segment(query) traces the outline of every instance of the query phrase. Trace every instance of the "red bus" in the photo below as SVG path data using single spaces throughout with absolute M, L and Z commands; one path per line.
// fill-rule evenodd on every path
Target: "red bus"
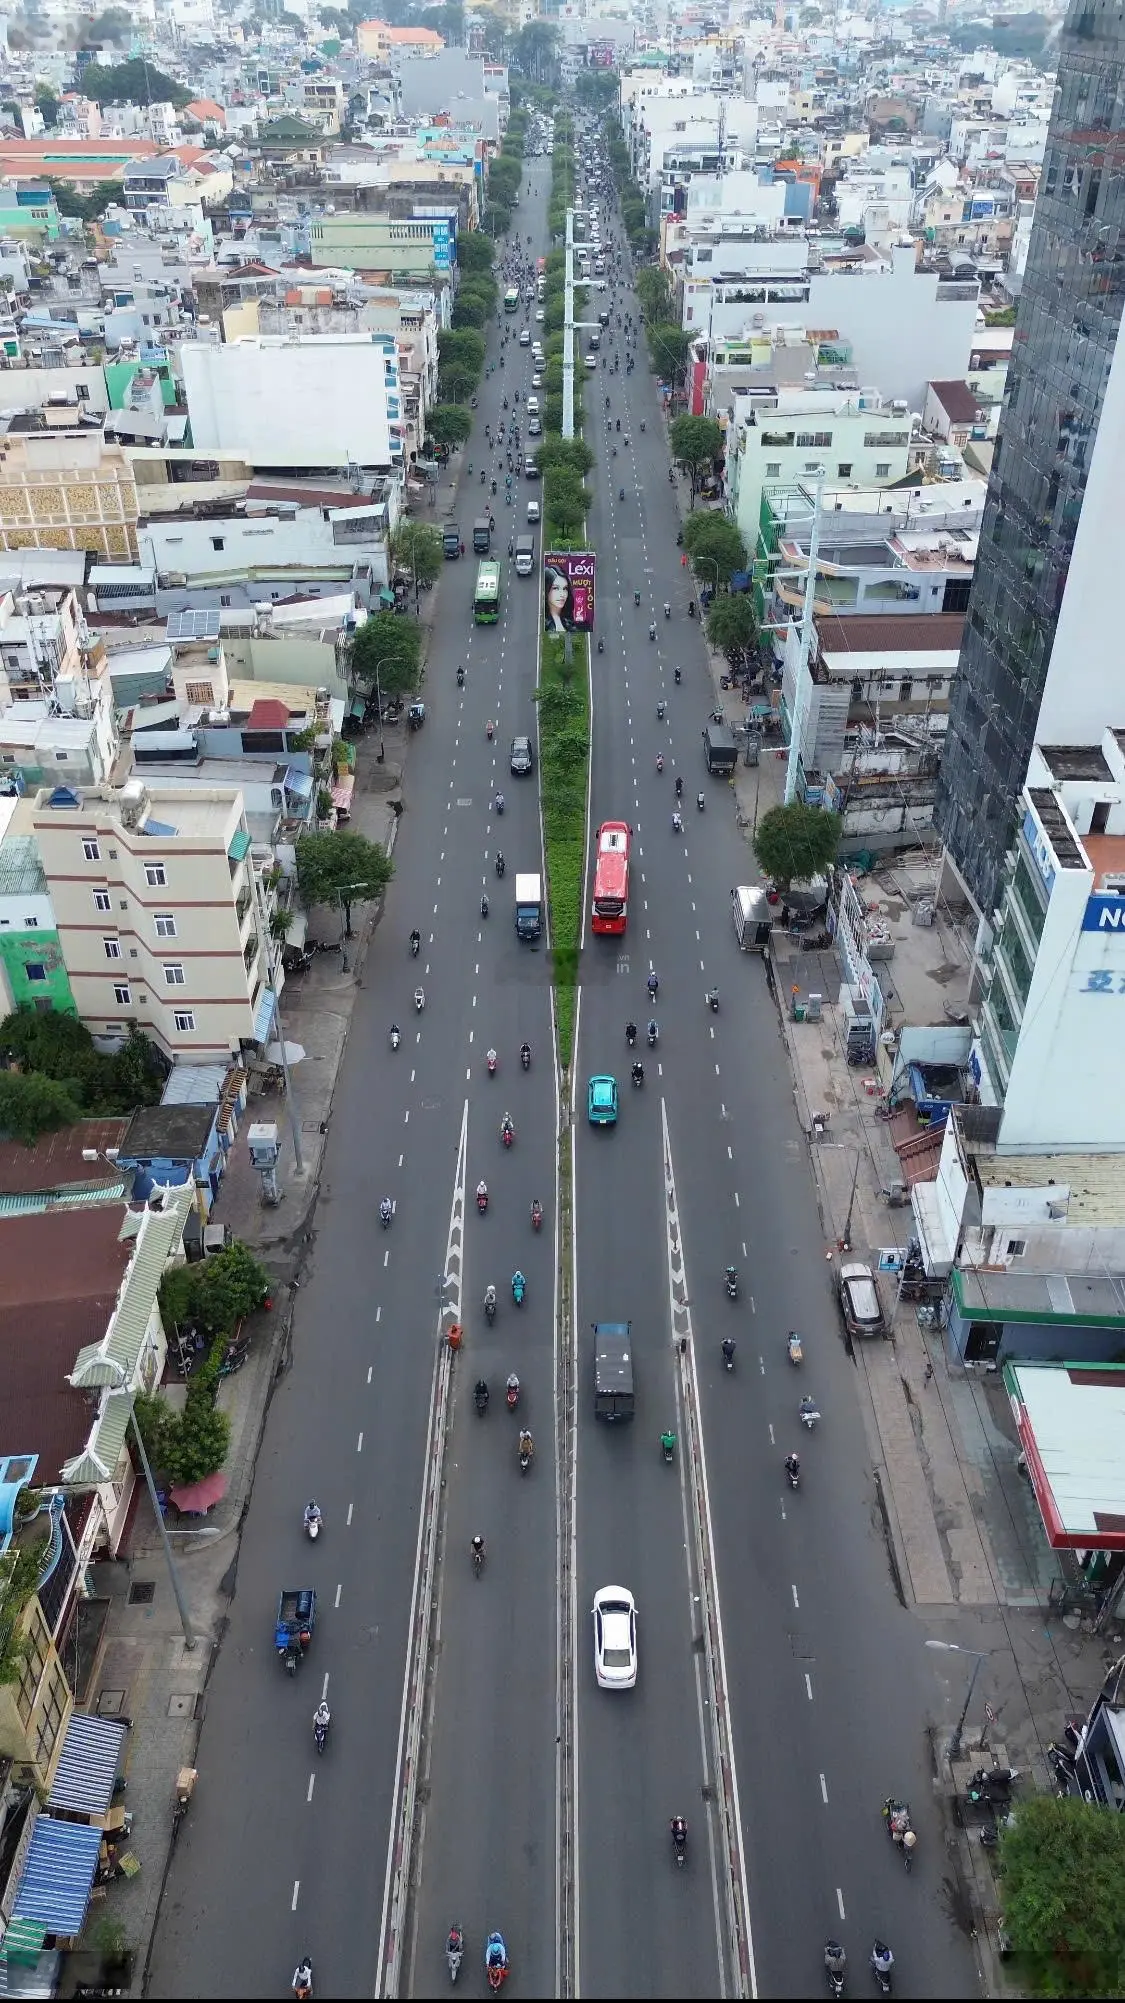
M 622 934 L 627 928 L 631 829 L 625 822 L 607 821 L 598 830 L 596 841 L 596 857 L 592 911 L 592 929 L 593 933 Z

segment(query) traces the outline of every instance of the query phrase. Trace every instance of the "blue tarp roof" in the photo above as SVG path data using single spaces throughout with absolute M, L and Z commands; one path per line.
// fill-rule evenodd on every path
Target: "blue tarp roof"
M 13 1913 L 15 1918 L 39 1921 L 50 1935 L 77 1936 L 83 1928 L 103 1832 L 88 1825 L 58 1821 L 42 1814 L 35 1824 Z
M 110 1805 L 126 1730 L 119 1721 L 75 1712 L 71 1717 L 49 1798 L 49 1807 L 95 1816 L 104 1816 Z

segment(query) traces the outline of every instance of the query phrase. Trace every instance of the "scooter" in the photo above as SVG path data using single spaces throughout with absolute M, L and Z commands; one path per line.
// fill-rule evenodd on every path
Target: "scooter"
M 411 935 L 410 944 L 410 948 L 412 957 L 418 957 L 420 950 L 420 936 L 415 933 Z
M 717 989 L 712 989 L 708 994 L 707 998 L 709 1009 L 714 1013 L 719 1013 L 719 999 Z
M 446 1956 L 451 1982 L 456 1983 L 463 1957 L 463 1936 L 462 1929 L 456 1926 L 451 1928 L 447 1940 Z
M 483 1215 L 487 1212 L 489 1198 L 486 1192 L 478 1192 L 476 1199 L 479 1214 Z
M 530 1049 L 526 1046 L 521 1046 L 521 1067 L 526 1071 L 530 1070 L 531 1056 Z
M 514 1140 L 514 1129 L 510 1123 L 504 1123 L 500 1130 L 500 1136 L 503 1146 L 508 1149 L 512 1147 Z
M 397 1026 L 392 1026 L 389 1035 L 390 1046 L 393 1051 L 397 1051 L 401 1038 L 400 1032 Z
M 800 1477 L 798 1470 L 787 1464 L 785 1470 L 790 1488 L 795 1491 L 798 1489 Z
M 803 1349 L 800 1336 L 794 1331 L 790 1331 L 787 1337 L 787 1352 L 789 1360 L 795 1366 L 801 1365 L 803 1361 Z
M 328 1725 L 318 1720 L 314 1720 L 314 1740 L 318 1754 L 323 1755 L 328 1735 Z
M 520 1394 L 520 1388 L 518 1380 L 509 1379 L 506 1388 L 506 1398 L 508 1409 L 513 1412 L 518 1406 Z
M 806 1397 L 800 1401 L 798 1409 L 802 1424 L 810 1431 L 814 1429 L 821 1415 L 812 1397 Z
M 490 1326 L 494 1323 L 497 1305 L 495 1290 L 490 1287 L 486 1292 L 483 1303 L 486 1319 Z
M 739 1281 L 737 1270 L 733 1267 L 728 1267 L 725 1271 L 725 1280 L 727 1296 L 730 1300 L 737 1300 L 739 1292 Z
M 425 1007 L 425 994 L 423 988 L 419 987 L 414 992 L 413 1000 L 416 1012 L 421 1013 Z
M 537 1232 L 541 1229 L 543 1220 L 543 1213 L 542 1208 L 538 1201 L 533 1201 L 530 1213 L 533 1230 Z
M 698 811 L 705 811 L 705 796 L 703 792 L 698 792 L 696 802 Z

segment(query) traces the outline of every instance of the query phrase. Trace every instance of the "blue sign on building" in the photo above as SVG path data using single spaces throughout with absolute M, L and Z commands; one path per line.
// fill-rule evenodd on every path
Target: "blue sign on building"
M 439 270 L 449 270 L 451 265 L 451 247 L 449 226 L 447 221 L 435 221 L 433 228 L 433 251 L 435 268 Z
M 1087 901 L 1082 923 L 1082 931 L 1118 935 L 1125 938 L 1125 894 L 1093 895 Z

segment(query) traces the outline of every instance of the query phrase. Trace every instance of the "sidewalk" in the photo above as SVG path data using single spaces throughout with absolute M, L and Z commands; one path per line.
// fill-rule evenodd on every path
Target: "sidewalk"
M 1120 1625 L 1095 1635 L 1089 1622 L 1049 1608 L 1049 1583 L 1059 1574 L 1029 1488 L 1017 1471 L 1019 1447 L 1000 1376 L 978 1367 L 951 1365 L 940 1333 L 909 1303 L 895 1303 L 898 1283 L 881 1283 L 884 1310 L 894 1323 L 886 1340 L 854 1345 L 879 1503 L 896 1590 L 926 1630 L 923 1638 L 951 1650 L 931 1657 L 945 1701 L 930 1727 L 939 1789 L 959 1827 L 954 1803 L 986 1737 L 985 1758 L 1013 1762 L 1039 1787 L 1051 1783 L 1043 1752 L 1070 1714 L 1086 1711 L 1123 1644 Z M 887 1124 L 874 1116 L 878 1098 L 863 1088 L 876 1067 L 849 1068 L 837 1000 L 843 978 L 833 951 L 805 952 L 778 929 L 773 936 L 774 991 L 793 1078 L 798 1116 L 808 1138 L 824 1235 L 825 1284 L 840 1332 L 834 1278 L 845 1239 L 853 1257 L 877 1267 L 880 1248 L 903 1247 L 913 1232 L 910 1208 L 889 1206 L 884 1192 L 904 1176 Z M 911 923 L 912 900 L 933 881 L 932 865 L 918 851 L 894 857 L 862 881 L 863 896 L 889 922 L 896 946 L 891 968 L 893 1022 L 943 1022 L 942 1002 L 961 1002 L 968 989 L 970 949 L 948 917 L 925 929 Z M 989 1854 L 968 1834 L 959 1845 L 963 1880 L 989 1965 L 989 1988 L 1004 1988 L 996 1944 L 999 1898 Z M 746 881 L 761 879 L 750 842 L 756 820 L 784 797 L 785 760 L 766 742 L 758 768 L 738 766 L 733 787 L 735 809 L 747 841 Z M 973 1661 L 971 1651 L 986 1657 L 963 1733 L 964 1764 L 949 1766 L 949 1740 L 966 1698 Z M 820 1022 L 791 1020 L 790 989 L 823 997 Z M 715 696 L 733 724 L 742 721 L 742 700 L 718 686 L 723 659 L 711 655 Z M 830 1115 L 820 1140 L 814 1137 L 812 1114 Z
M 121 1921 L 135 1955 L 132 1994 L 142 1994 L 146 1967 L 172 1853 L 172 1807 L 178 1770 L 195 1764 L 208 1683 L 234 1589 L 241 1527 L 273 1387 L 287 1364 L 294 1300 L 309 1236 L 337 1078 L 366 955 L 382 906 L 360 907 L 356 936 L 343 953 L 319 952 L 308 971 L 287 981 L 280 1001 L 285 1037 L 306 1053 L 293 1068 L 294 1102 L 305 1160 L 303 1175 L 295 1171 L 286 1100 L 273 1095 L 251 1098 L 213 1214 L 261 1258 L 276 1285 L 273 1310 L 256 1317 L 249 1361 L 219 1386 L 218 1403 L 232 1421 L 227 1494 L 202 1524 L 167 1524 L 196 1645 L 187 1648 L 149 1498 L 140 1491 L 127 1559 L 94 1567 L 94 1593 L 111 1603 L 87 1709 L 132 1720 L 126 1751 L 127 1806 L 134 1817 L 129 1846 L 142 1864 L 137 1877 L 112 1881 L 90 1907 L 88 1936 L 105 1914 Z M 406 731 L 385 728 L 386 761 L 377 763 L 377 733 L 359 740 L 351 827 L 391 851 L 399 824 L 392 803 L 401 797 Z M 275 1120 L 282 1133 L 282 1202 L 276 1209 L 262 1206 L 260 1179 L 250 1167 L 244 1134 L 251 1121 Z M 202 1774 L 198 1787 L 221 1786 L 221 1776 Z M 165 1388 L 173 1404 L 185 1394 L 174 1381 Z

